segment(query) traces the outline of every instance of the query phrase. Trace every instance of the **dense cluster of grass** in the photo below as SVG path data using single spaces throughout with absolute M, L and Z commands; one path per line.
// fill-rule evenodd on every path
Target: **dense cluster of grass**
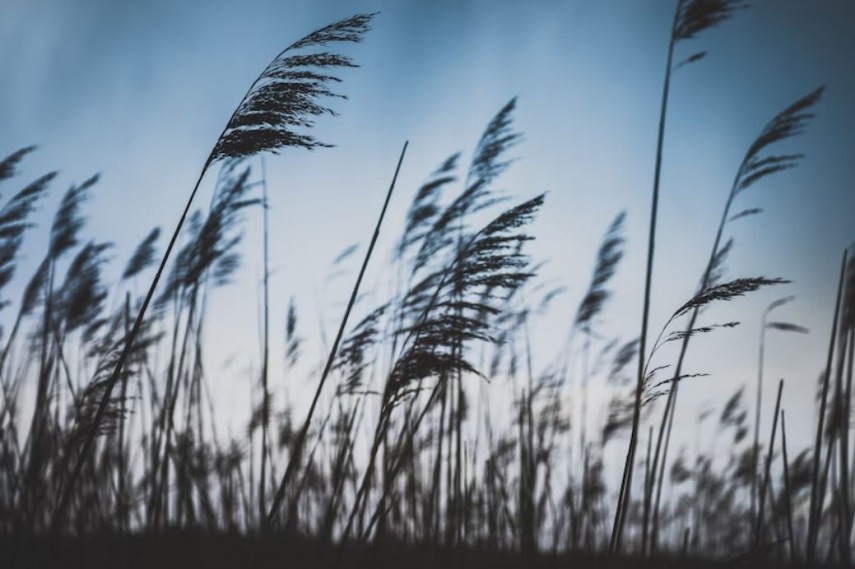
M 162 256 L 158 254 L 161 231 L 155 228 L 140 243 L 115 284 L 101 278 L 110 243 L 82 240 L 85 202 L 98 177 L 68 189 L 54 217 L 44 258 L 19 299 L 0 304 L 14 319 L 4 324 L 0 357 L 0 540 L 20 563 L 44 563 L 40 543 L 50 539 L 58 551 L 76 551 L 107 536 L 125 554 L 141 550 L 141 539 L 231 540 L 255 552 L 259 567 L 288 547 L 330 560 L 381 549 L 394 560 L 423 555 L 500 560 L 538 559 L 545 567 L 573 555 L 631 554 L 639 557 L 770 558 L 789 561 L 850 560 L 852 523 L 849 424 L 855 332 L 855 262 L 843 258 L 827 358 L 820 382 L 815 446 L 800 452 L 787 448 L 780 382 L 769 439 L 759 429 L 763 398 L 764 341 L 767 331 L 806 333 L 799 325 L 769 319 L 789 298 L 774 302 L 762 315 L 760 363 L 753 419 L 743 389 L 731 396 L 718 415 L 719 436 L 731 444 L 688 462 L 683 454 L 669 458 L 678 389 L 686 374 L 682 364 L 693 338 L 738 326 L 738 322 L 701 322 L 703 309 L 786 281 L 778 278 L 726 276 L 730 225 L 762 211 L 738 208 L 743 191 L 798 164 L 803 154 L 777 150 L 808 127 L 823 90 L 816 90 L 771 117 L 748 149 L 724 198 L 722 215 L 696 293 L 678 306 L 654 338 L 648 327 L 663 141 L 671 75 L 706 54 L 678 54 L 688 40 L 732 17 L 744 5 L 735 0 L 678 0 L 670 41 L 658 138 L 641 330 L 637 340 L 604 339 L 596 329 L 624 253 L 623 212 L 606 230 L 587 291 L 569 321 L 568 340 L 547 366 L 535 370 L 529 332 L 562 289 L 546 286 L 526 250 L 530 225 L 546 202 L 543 194 L 516 203 L 495 189 L 522 137 L 514 128 L 515 99 L 496 112 L 469 157 L 453 153 L 417 189 L 388 268 L 395 293 L 350 321 L 407 150 L 404 146 L 339 327 L 317 376 L 308 412 L 298 420 L 292 408 L 276 408 L 271 397 L 267 181 L 256 155 L 292 147 L 321 148 L 327 145 L 307 134 L 315 117 L 334 112 L 323 102 L 337 96 L 332 70 L 356 65 L 329 48 L 362 40 L 372 16 L 362 14 L 317 30 L 280 53 L 252 85 L 215 143 Z M 239 266 L 243 216 L 254 207 L 264 210 L 263 332 L 255 408 L 242 434 L 220 433 L 204 364 L 208 292 L 227 283 Z M 0 292 L 12 281 L 31 215 L 56 177 L 51 172 L 9 198 L 0 211 Z M 604 481 L 604 449 L 624 434 L 629 438 L 621 487 L 614 496 Z M 613 395 L 598 431 L 588 432 L 588 389 L 592 383 Z M 292 302 L 287 313 L 284 358 L 290 369 L 302 356 L 296 308 Z M 498 382 L 513 385 L 513 414 L 498 413 L 485 404 L 485 391 Z M 567 406 L 569 362 L 581 357 L 579 418 Z M 214 196 L 206 210 L 192 208 L 202 178 L 218 166 Z M 7 188 L 31 147 L 0 160 L 0 183 Z M 678 361 L 667 362 L 659 348 L 679 344 Z M 141 296 L 133 284 L 152 282 Z

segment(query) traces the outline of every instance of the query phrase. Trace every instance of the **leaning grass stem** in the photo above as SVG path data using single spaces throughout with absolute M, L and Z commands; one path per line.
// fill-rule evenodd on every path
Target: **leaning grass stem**
M 142 326 L 145 316 L 168 260 L 187 217 L 202 180 L 213 159 L 213 152 L 206 161 L 193 188 L 160 263 L 129 335 L 124 345 L 111 375 L 106 384 L 105 389 L 80 450 L 74 467 L 53 515 L 52 524 L 52 532 L 57 533 L 62 526 L 70 499 L 87 457 L 90 453 L 111 397 L 113 388 L 119 380 L 126 361 L 131 351 L 134 342 Z
M 267 484 L 267 455 L 270 399 L 268 383 L 269 357 L 269 222 L 268 218 L 269 202 L 264 157 L 262 155 L 261 160 L 262 182 L 263 240 L 263 346 L 261 379 L 262 387 L 262 424 L 261 463 L 258 493 L 259 505 L 259 519 L 263 519 L 266 509 L 266 498 L 265 491 Z
M 674 50 L 676 39 L 674 32 L 679 16 L 679 4 L 675 11 L 668 51 L 659 120 L 656 154 L 646 266 L 644 296 L 638 358 L 638 369 L 630 440 L 624 468 L 624 483 L 618 499 L 612 533 L 610 550 L 613 555 L 620 552 L 622 534 L 625 521 L 625 509 L 630 502 L 632 483 L 632 477 L 640 418 L 644 380 L 644 374 L 653 267 L 661 169 L 668 102 Z
M 335 357 L 345 329 L 349 316 L 357 297 L 360 285 L 381 229 L 382 224 L 408 144 L 406 141 L 397 164 L 396 169 L 382 208 L 370 243 L 350 298 L 328 357 L 317 388 L 305 420 L 296 440 L 289 462 L 264 522 L 265 527 L 270 528 L 277 520 L 280 507 L 289 483 L 295 472 L 296 468 L 299 464 L 312 418 L 324 385 L 335 361 Z
M 127 388 L 128 387 L 129 375 L 126 369 L 122 379 L 122 388 L 120 400 L 121 410 L 117 440 L 118 454 L 118 495 L 120 500 L 118 513 L 120 530 L 127 531 L 128 525 L 127 507 L 130 502 L 126 494 L 125 488 L 126 482 L 126 470 L 127 468 L 125 454 L 125 435 Z M 126 338 L 129 332 L 130 320 L 130 293 L 127 293 L 125 299 L 124 322 L 124 330 Z
M 851 369 L 851 359 L 850 346 L 853 333 L 846 322 L 842 324 L 840 332 L 842 336 L 840 340 L 836 381 L 836 394 L 835 401 L 838 406 L 839 427 L 837 431 L 839 439 L 839 493 L 840 537 L 839 541 L 841 562 L 847 567 L 850 563 L 851 553 L 848 541 L 850 533 L 849 528 L 850 507 L 849 492 L 848 436 L 850 419 L 849 411 L 851 391 L 851 383 L 848 379 L 844 384 L 845 370 L 848 358 Z
M 692 335 L 687 333 L 681 343 L 680 351 L 675 368 L 673 377 L 663 412 L 663 418 L 660 424 L 656 448 L 653 461 L 654 467 L 654 479 L 651 483 L 657 483 L 655 503 L 652 509 L 653 517 L 651 535 L 651 553 L 655 553 L 657 548 L 659 516 L 662 486 L 673 424 L 675 410 L 680 382 L 676 380 L 681 376 L 684 362 Z M 732 183 L 730 191 L 722 213 L 708 261 L 701 279 L 699 289 L 703 290 L 709 283 L 715 261 L 720 252 L 725 226 L 729 217 L 738 187 L 739 181 L 743 174 L 744 162 L 742 163 Z M 701 309 L 697 308 L 691 312 L 685 331 L 691 331 L 695 326 Z M 660 448 L 663 443 L 663 436 L 665 441 L 660 456 Z
M 784 382 L 782 378 L 779 383 L 774 416 L 763 479 L 760 489 L 758 510 L 755 524 L 754 547 L 759 547 L 761 543 L 763 528 L 764 511 L 766 492 L 770 479 L 770 473 L 774 450 L 774 447 L 782 393 Z M 755 453 L 758 451 L 755 447 Z
M 785 417 L 784 409 L 780 412 L 782 441 L 781 440 L 784 482 L 784 496 L 787 518 L 787 525 L 789 545 L 791 560 L 793 564 L 797 563 L 798 557 L 797 548 L 794 536 L 793 520 L 792 513 L 792 496 L 790 484 L 789 463 L 786 438 Z
M 111 398 L 113 389 L 120 379 L 122 371 L 141 328 L 155 291 L 208 168 L 217 160 L 231 156 L 230 152 L 245 154 L 266 150 L 276 150 L 281 146 L 293 145 L 293 142 L 281 142 L 283 133 L 289 136 L 284 140 L 303 140 L 296 145 L 311 148 L 319 144 L 310 137 L 301 138 L 287 131 L 287 126 L 279 123 L 278 128 L 285 128 L 285 132 L 277 132 L 279 145 L 257 145 L 251 141 L 253 131 L 233 128 L 232 123 L 241 113 L 252 112 L 254 107 L 244 108 L 257 86 L 267 80 L 267 73 L 276 69 L 269 66 L 251 84 L 230 116 L 206 159 L 175 228 L 128 337 L 117 360 L 112 373 L 106 382 L 104 392 L 85 435 L 77 460 L 52 517 L 51 524 L 53 534 L 58 532 L 63 524 L 67 507 L 87 457 L 91 451 Z M 361 15 L 325 27 L 296 42 L 278 54 L 271 65 L 275 64 L 291 49 L 343 40 L 357 43 L 366 30 L 372 15 Z M 324 84 L 330 77 L 315 74 L 316 82 L 302 84 L 304 95 L 308 84 L 309 101 L 302 100 L 303 109 L 295 108 L 277 109 L 286 111 L 283 115 L 303 115 L 312 97 L 332 93 L 325 89 Z M 334 39 L 339 34 L 338 39 L 318 40 L 318 35 L 329 38 L 323 32 L 331 32 Z M 233 136 L 229 142 L 225 140 L 227 133 L 249 135 L 245 138 Z M 289 93 L 279 92 L 280 98 L 284 95 L 299 95 L 297 91 Z M 311 125 L 304 115 L 302 123 Z M 325 112 L 322 107 L 315 105 L 315 109 Z M 247 147 L 241 147 L 241 141 L 247 143 Z
M 847 468 L 845 476 L 841 475 L 842 479 L 841 484 L 845 508 L 842 523 L 842 536 L 841 541 L 843 561 L 847 564 L 851 563 L 851 553 L 850 546 L 852 522 L 851 493 L 851 473 L 849 459 L 849 428 L 843 428 L 841 435 L 841 444 L 843 452 L 841 456 L 841 468 Z M 855 359 L 855 330 L 850 322 L 848 330 L 848 347 L 846 388 L 843 403 L 843 416 L 846 425 L 851 415 L 851 405 L 853 374 L 853 359 Z M 850 291 L 850 298 L 855 298 L 855 294 Z M 855 310 L 855 306 L 851 306 L 849 310 Z
M 819 493 L 819 474 L 828 392 L 839 318 L 841 306 L 842 294 L 847 265 L 848 251 L 845 251 L 843 255 L 838 286 L 830 340 L 825 370 L 822 379 L 822 390 L 815 442 L 813 452 L 813 462 L 811 486 L 811 494 L 808 513 L 808 531 L 806 553 L 806 562 L 809 564 L 813 562 L 814 558 L 822 498 Z
M 765 348 L 766 326 L 768 312 L 768 308 L 763 314 L 761 324 L 758 363 L 758 371 L 756 392 L 753 450 L 752 462 L 753 462 L 751 482 L 751 497 L 750 501 L 752 524 L 759 529 L 760 522 L 757 516 L 757 501 L 763 499 L 763 495 L 758 495 L 757 490 L 759 458 L 760 449 L 759 440 L 762 399 L 763 375 L 763 369 Z M 755 546 L 756 546 L 760 536 L 755 536 Z

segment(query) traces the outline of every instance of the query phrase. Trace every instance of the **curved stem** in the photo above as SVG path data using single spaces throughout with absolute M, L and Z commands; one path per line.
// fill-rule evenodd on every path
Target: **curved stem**
M 644 386 L 644 373 L 648 322 L 649 316 L 656 229 L 663 148 L 674 48 L 676 41 L 674 33 L 679 13 L 679 4 L 678 2 L 671 29 L 659 121 L 656 158 L 653 187 L 646 268 L 644 298 L 639 346 L 637 380 L 634 404 L 631 435 L 624 468 L 624 482 L 615 513 L 610 549 L 612 554 L 619 553 L 625 517 L 624 512 L 630 500 L 631 492 L 633 467 L 640 417 L 642 394 Z

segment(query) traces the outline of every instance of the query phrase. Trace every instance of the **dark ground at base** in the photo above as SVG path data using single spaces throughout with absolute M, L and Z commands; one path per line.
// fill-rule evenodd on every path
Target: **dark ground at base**
M 216 535 L 163 534 L 131 537 L 112 536 L 52 539 L 43 538 L 17 539 L 0 536 L 0 568 L 69 568 L 93 569 L 122 568 L 145 569 L 245 568 L 249 569 L 338 567 L 342 569 L 358 568 L 455 569 L 493 568 L 497 569 L 610 568 L 653 568 L 782 567 L 777 563 L 752 558 L 723 562 L 677 558 L 641 559 L 629 557 L 609 558 L 599 555 L 575 553 L 571 554 L 524 556 L 517 553 L 486 552 L 475 548 L 455 549 L 428 548 L 391 543 L 373 547 L 353 547 L 321 546 L 314 542 L 280 538 L 263 539 L 232 535 Z

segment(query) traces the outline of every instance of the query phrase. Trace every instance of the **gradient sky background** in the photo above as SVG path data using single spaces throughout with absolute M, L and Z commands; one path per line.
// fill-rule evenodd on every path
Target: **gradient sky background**
M 534 331 L 537 365 L 545 365 L 559 347 L 587 284 L 602 234 L 618 211 L 627 209 L 628 252 L 613 285 L 615 294 L 599 325 L 603 335 L 638 336 L 648 215 L 662 77 L 673 1 L 542 1 L 458 0 L 254 1 L 4 0 L 0 12 L 0 155 L 33 143 L 42 148 L 26 160 L 23 180 L 54 168 L 62 173 L 23 252 L 18 291 L 45 249 L 47 222 L 64 188 L 99 171 L 104 174 L 87 207 L 91 219 L 84 236 L 116 241 L 114 275 L 149 229 L 158 224 L 170 231 L 212 144 L 247 87 L 276 52 L 313 29 L 359 11 L 380 11 L 364 44 L 346 49 L 363 67 L 342 74 L 348 101 L 335 104 L 342 117 L 321 120 L 314 134 L 337 147 L 312 153 L 293 150 L 266 159 L 271 195 L 274 347 L 281 345 L 288 296 L 297 300 L 308 359 L 319 360 L 318 321 L 335 327 L 354 274 L 323 284 L 331 260 L 347 245 L 368 240 L 403 141 L 411 144 L 365 289 L 381 300 L 389 277 L 382 266 L 416 188 L 445 157 L 460 149 L 469 155 L 488 120 L 511 96 L 519 96 L 516 124 L 527 140 L 514 151 L 520 160 L 498 184 L 521 200 L 549 190 L 545 208 L 533 229 L 538 238 L 531 251 L 549 262 L 542 275 L 569 287 Z M 651 324 L 654 335 L 671 312 L 691 296 L 704 265 L 731 180 L 748 145 L 771 116 L 823 83 L 829 86 L 812 129 L 790 146 L 809 155 L 800 168 L 769 179 L 740 197 L 742 207 L 762 207 L 766 213 L 730 226 L 736 245 L 730 264 L 730 276 L 781 276 L 795 282 L 705 312 L 705 322 L 743 321 L 742 327 L 694 342 L 686 369 L 712 375 L 686 383 L 677 417 L 682 443 L 693 440 L 698 408 L 721 405 L 740 384 L 755 381 L 760 312 L 770 301 L 792 293 L 799 298 L 777 315 L 811 328 L 810 336 L 770 335 L 764 413 L 770 419 L 776 379 L 786 377 L 784 400 L 794 450 L 810 444 L 815 380 L 824 363 L 840 256 L 855 237 L 855 143 L 854 2 L 764 1 L 683 48 L 683 56 L 706 48 L 708 58 L 675 74 L 666 139 Z M 233 285 L 213 295 L 208 329 L 209 373 L 226 421 L 244 421 L 249 404 L 247 370 L 258 365 L 258 301 L 260 277 L 260 212 L 251 212 L 247 224 L 244 267 Z M 278 394 L 304 401 L 315 382 L 283 378 L 277 349 L 272 381 Z

